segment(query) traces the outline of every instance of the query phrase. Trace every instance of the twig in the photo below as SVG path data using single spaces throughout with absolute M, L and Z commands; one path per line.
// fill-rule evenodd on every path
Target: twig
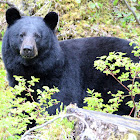
M 63 116 L 59 116 L 51 120 L 50 120 L 47 122 L 39 126 L 36 126 L 27 131 L 22 137 L 21 140 L 25 140 L 25 136 L 30 134 L 30 132 L 43 127 L 46 126 L 51 123 L 60 118 L 62 118 L 62 119 L 66 117 L 73 116 L 81 120 L 86 126 L 86 130 L 92 131 L 91 130 L 89 127 L 89 126 L 86 121 L 82 118 L 74 114 L 67 114 Z M 83 137 L 86 136 L 88 137 L 86 132 Z M 93 140 L 94 140 L 94 139 L 90 139 Z M 91 136 L 89 137 L 91 138 Z
M 137 118 L 135 117 L 139 118 L 139 113 L 140 111 L 137 107 L 138 104 L 139 106 L 139 102 L 136 102 L 136 106 L 134 114 L 134 118 Z
M 125 3 L 127 7 L 133 14 L 138 24 L 140 25 L 140 22 L 136 15 L 136 14 L 133 10 L 129 5 L 126 0 L 124 0 Z
M 33 102 L 36 102 L 33 97 L 29 89 L 28 88 L 27 86 L 25 91 L 27 91 L 29 93 L 31 98 Z M 40 115 L 39 109 L 38 105 L 35 110 L 39 113 L 37 114 Z
M 131 92 L 131 98 L 133 102 L 134 106 L 135 111 L 136 110 L 135 99 L 134 101 L 135 97 L 135 96 L 132 95 L 132 91 L 134 87 L 135 80 L 137 75 L 137 71 L 135 71 L 135 75 L 132 82 L 132 88 L 130 94 Z M 132 108 L 132 110 L 133 110 L 133 109 Z M 131 114 L 130 113 L 130 115 L 131 115 Z
M 106 68 L 106 70 L 108 70 L 112 73 L 109 74 L 121 85 L 129 92 L 131 92 L 121 81 L 117 79 L 113 73 L 109 70 L 109 68 Z
M 131 98 L 133 102 L 134 106 L 131 111 L 129 115 L 129 117 L 132 113 L 134 109 L 136 109 L 135 101 L 134 98 L 136 97 L 133 97 L 132 92 L 132 90 L 129 90 L 121 81 L 117 79 L 113 73 L 107 68 L 105 69 L 108 70 L 112 73 L 109 74 L 121 85 L 129 92 L 131 93 L 131 95 L 128 95 L 129 96 L 131 96 Z M 132 88 L 133 90 L 135 79 L 136 79 L 136 75 L 133 79 L 132 82 Z M 136 74 L 137 72 L 135 70 L 135 76 Z M 125 94 L 125 97 L 127 97 L 127 94 L 126 96 Z
M 130 117 L 133 112 L 135 108 L 134 106 L 131 110 L 131 113 L 130 111 L 129 115 Z M 136 118 L 135 113 L 134 111 L 134 118 Z

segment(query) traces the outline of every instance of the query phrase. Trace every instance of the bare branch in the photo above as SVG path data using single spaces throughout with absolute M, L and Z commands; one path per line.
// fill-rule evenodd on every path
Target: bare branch
M 59 116 L 43 124 L 39 126 L 36 126 L 27 131 L 22 137 L 21 140 L 26 140 L 26 136 L 30 134 L 30 132 L 34 131 L 35 130 L 43 127 L 46 126 L 51 123 L 60 118 L 62 118 L 62 119 L 66 117 L 73 116 L 81 120 L 86 126 L 86 130 L 84 134 L 82 135 L 82 139 L 86 136 L 90 138 L 92 140 L 93 140 L 92 136 L 94 135 L 91 134 L 92 132 L 89 126 L 85 120 L 85 119 L 82 118 L 74 114 L 67 114 L 65 115 Z M 90 131 L 90 135 L 89 133 Z
M 140 25 L 140 22 L 136 15 L 136 14 L 133 10 L 129 5 L 126 0 L 124 0 L 125 3 L 127 7 L 133 14 L 138 24 Z

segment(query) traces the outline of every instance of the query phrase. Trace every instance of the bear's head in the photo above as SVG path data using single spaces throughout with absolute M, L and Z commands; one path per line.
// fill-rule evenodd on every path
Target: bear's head
M 16 8 L 11 8 L 7 10 L 6 15 L 6 20 L 8 24 L 8 28 L 7 29 L 9 38 L 8 39 L 9 45 L 12 49 L 10 50 L 13 50 L 23 58 L 27 60 L 33 59 L 33 58 L 37 57 L 39 53 L 41 53 L 49 51 L 56 41 L 53 41 L 53 38 L 55 38 L 54 31 L 58 21 L 58 17 L 57 13 L 53 12 L 48 13 L 45 17 L 46 18 L 36 17 L 32 17 L 24 16 L 22 17 L 19 12 Z

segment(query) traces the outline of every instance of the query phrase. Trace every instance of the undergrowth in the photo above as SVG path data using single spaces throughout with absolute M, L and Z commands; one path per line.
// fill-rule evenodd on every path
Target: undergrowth
M 55 93 L 59 94 L 59 90 L 55 87 L 51 89 L 49 87 L 45 86 L 44 85 L 44 90 L 42 91 L 38 89 L 37 92 L 39 96 L 38 99 L 38 103 L 33 100 L 31 101 L 33 102 L 26 101 L 26 98 L 17 98 L 17 95 L 20 95 L 21 93 L 26 91 L 26 96 L 30 96 L 33 99 L 32 95 L 30 93 L 35 92 L 32 88 L 33 85 L 34 87 L 36 82 L 40 82 L 38 78 L 31 77 L 31 81 L 26 81 L 25 79 L 20 76 L 15 76 L 15 78 L 18 82 L 18 84 L 14 88 L 10 87 L 6 87 L 4 86 L 5 84 L 3 79 L 0 79 L 2 81 L 0 81 L 3 87 L 5 87 L 1 93 L 0 96 L 0 106 L 1 104 L 0 113 L 0 138 L 11 140 L 12 139 L 18 139 L 21 137 L 17 135 L 20 134 L 26 131 L 27 123 L 30 124 L 30 120 L 36 120 L 37 125 L 38 125 L 42 124 L 51 119 L 55 117 L 56 116 L 50 116 L 47 111 L 46 109 L 50 107 L 59 103 L 56 99 L 51 99 L 51 96 Z M 70 134 L 74 125 L 74 123 L 72 122 L 68 122 L 66 118 L 61 121 L 60 120 L 48 126 L 34 132 L 33 135 L 34 135 L 42 137 L 47 137 L 52 136 L 50 137 L 56 139 L 59 137 L 65 137 L 69 136 L 70 138 Z M 62 112 L 62 108 L 63 104 L 61 104 L 60 109 Z M 57 116 L 60 112 L 56 109 L 57 114 Z M 63 134 L 66 130 L 65 135 L 63 135 Z M 42 136 L 39 136 L 41 132 Z M 4 73 L 3 77 L 6 74 Z M 28 83 L 28 87 L 27 85 L 26 83 Z M 48 100 L 47 102 L 46 104 L 46 100 Z
M 10 0 L 28 15 L 33 15 L 40 16 L 44 17 L 48 11 L 54 11 L 59 13 L 59 24 L 57 28 L 57 36 L 59 40 L 75 38 L 87 37 L 92 36 L 113 36 L 131 40 L 134 41 L 140 41 L 140 30 L 139 26 L 136 22 L 131 12 L 127 8 L 123 1 L 113 0 L 115 1 L 105 0 L 54 0 L 48 1 L 47 5 L 44 0 L 37 0 L 34 3 L 33 0 L 27 1 L 24 6 L 18 6 L 21 1 L 17 0 Z M 29 96 L 31 91 L 30 87 L 26 87 L 23 85 L 26 81 L 20 77 L 16 79 L 22 83 L 14 89 L 9 87 L 6 78 L 6 73 L 2 62 L 1 51 L 1 40 L 0 42 L 0 139 L 6 139 L 10 140 L 14 139 L 19 139 L 20 137 L 14 135 L 15 133 L 19 133 L 26 129 L 26 123 L 29 122 L 30 123 L 28 119 L 36 119 L 39 124 L 40 124 L 52 118 L 54 116 L 50 116 L 46 113 L 40 113 L 44 112 L 44 108 L 41 108 L 39 103 L 34 103 L 24 102 L 24 99 L 19 99 L 13 100 L 18 93 L 24 89 L 29 88 Z M 111 113 L 118 108 L 118 102 L 122 101 L 125 97 L 122 91 L 118 91 L 115 97 L 110 91 L 109 94 L 112 94 L 115 98 L 110 100 L 111 106 L 104 105 L 101 96 L 101 94 L 92 90 L 88 89 L 88 92 L 91 97 L 87 97 L 84 101 L 88 103 L 87 109 L 102 111 Z M 75 123 L 70 123 L 66 120 L 62 121 L 58 120 L 58 121 L 46 127 L 44 130 L 38 131 L 44 138 L 49 137 L 52 139 L 62 138 L 64 139 L 67 137 L 71 139 L 70 137 L 65 135 L 66 131 L 70 136 Z M 123 60 L 124 58 L 123 54 L 114 52 L 107 56 L 102 57 L 94 63 L 95 67 L 100 70 L 106 74 L 114 75 L 113 69 L 107 69 L 108 63 L 106 63 L 109 58 L 113 58 L 117 57 L 121 55 L 119 59 Z M 128 95 L 134 97 L 134 95 L 139 93 L 139 83 L 136 82 L 134 77 L 139 76 L 138 72 L 139 70 L 139 63 L 135 64 L 130 61 L 128 67 L 132 67 L 131 70 L 134 75 L 129 71 L 129 75 L 131 75 L 134 82 L 126 88 L 132 91 Z M 10 7 L 6 4 L 0 4 L 0 31 L 3 37 L 4 32 L 6 28 L 5 16 L 4 16 L 6 9 Z M 129 3 L 136 13 L 139 17 L 140 3 L 133 0 L 130 0 Z M 38 90 L 39 93 L 44 94 L 41 96 L 46 96 L 50 90 L 49 96 L 59 89 L 49 89 L 48 87 L 44 87 L 47 89 L 43 92 Z M 128 103 L 128 105 L 139 110 L 140 106 L 132 101 Z M 128 73 L 124 73 L 118 80 L 123 83 L 120 79 L 128 80 Z M 30 117 L 22 113 L 23 109 L 32 115 Z M 26 9 L 21 9 L 25 6 L 29 6 Z M 33 82 L 37 81 L 32 77 Z M 137 117 L 139 115 L 137 111 L 136 113 Z M 115 71 L 116 75 L 119 70 Z M 99 66 L 101 62 L 103 65 Z M 42 103 L 45 101 L 41 101 Z
M 88 104 L 88 106 L 83 108 L 85 108 L 90 110 L 103 111 L 101 112 L 112 113 L 118 111 L 119 105 L 120 107 L 121 102 L 123 102 L 124 98 L 129 97 L 132 99 L 125 104 L 132 108 L 131 112 L 129 112 L 129 115 L 131 115 L 135 110 L 134 117 L 139 117 L 140 115 L 140 100 L 136 102 L 135 99 L 136 95 L 139 95 L 140 93 L 140 85 L 139 81 L 140 77 L 140 64 L 138 61 L 137 63 L 133 62 L 130 58 L 126 57 L 126 53 L 118 52 L 110 52 L 108 56 L 103 55 L 105 56 L 98 57 L 98 60 L 94 61 L 94 67 L 102 72 L 106 74 L 106 76 L 110 75 L 128 92 L 128 94 L 124 94 L 124 91 L 121 91 L 118 89 L 117 93 L 113 93 L 110 91 L 107 92 L 109 93 L 103 93 L 106 94 L 111 94 L 112 98 L 110 100 L 109 98 L 108 104 L 104 104 L 104 102 L 101 96 L 101 93 L 95 92 L 92 90 L 88 89 L 88 94 L 89 92 L 90 97 L 86 97 L 84 102 Z M 133 51 L 131 52 L 135 55 L 134 56 L 139 58 L 140 56 L 140 46 L 135 46 Z M 121 71 L 120 69 L 124 67 L 125 71 Z M 123 84 L 127 81 L 128 84 Z M 133 43 L 130 43 L 130 47 L 132 44 Z M 116 75 L 119 74 L 120 76 Z

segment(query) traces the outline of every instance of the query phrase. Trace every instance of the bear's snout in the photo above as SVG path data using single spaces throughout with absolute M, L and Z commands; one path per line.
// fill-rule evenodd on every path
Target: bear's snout
M 29 57 L 31 56 L 33 51 L 33 47 L 28 45 L 25 45 L 23 48 L 23 52 L 24 56 Z
M 25 38 L 21 46 L 20 53 L 21 56 L 26 59 L 31 59 L 37 56 L 38 54 L 38 50 L 37 49 L 35 40 L 32 38 Z
M 33 49 L 33 47 L 31 46 L 25 45 L 27 46 L 24 46 L 23 50 L 26 55 L 27 53 L 27 55 L 31 53 Z

